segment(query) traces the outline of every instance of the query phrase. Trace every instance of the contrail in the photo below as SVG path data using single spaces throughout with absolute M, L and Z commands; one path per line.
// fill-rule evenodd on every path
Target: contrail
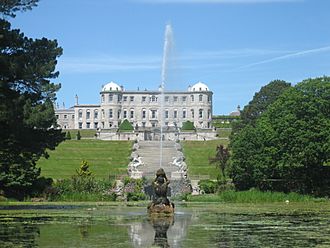
M 242 69 L 251 67 L 262 64 L 270 63 L 276 61 L 287 59 L 288 59 L 305 55 L 315 53 L 330 51 L 330 46 L 325 46 L 327 47 L 324 47 L 313 49 L 301 51 L 277 57 L 276 57 L 270 59 L 264 60 L 246 65 L 236 68 L 238 69 Z

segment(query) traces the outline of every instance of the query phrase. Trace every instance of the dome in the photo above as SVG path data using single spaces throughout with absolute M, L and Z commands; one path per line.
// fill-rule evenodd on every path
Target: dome
M 116 82 L 110 81 L 112 82 L 108 83 L 102 87 L 102 91 L 122 91 L 122 87 L 115 83 Z
M 190 86 L 188 90 L 191 91 L 209 91 L 209 89 L 207 85 L 201 82 L 199 82 L 195 84 L 191 87 Z

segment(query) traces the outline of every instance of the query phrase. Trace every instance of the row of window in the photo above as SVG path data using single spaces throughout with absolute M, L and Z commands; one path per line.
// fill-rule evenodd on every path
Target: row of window
M 141 102 L 143 103 L 148 101 L 149 99 L 149 102 L 158 102 L 158 97 L 154 95 L 150 96 L 142 96 Z M 118 95 L 118 102 L 124 101 L 122 102 L 128 102 L 128 99 L 130 102 L 134 102 L 135 98 L 134 96 L 124 96 Z M 173 102 L 179 102 L 180 99 L 183 103 L 187 101 L 187 96 L 183 96 L 179 97 L 177 96 L 173 96 Z M 114 101 L 113 94 L 110 93 L 108 98 L 108 102 L 112 102 Z M 170 96 L 165 96 L 164 99 L 165 102 L 170 102 L 171 98 Z M 103 93 L 101 96 L 101 102 L 104 103 L 105 101 L 105 96 Z M 193 101 L 194 103 L 195 99 L 194 95 L 190 95 L 190 99 L 192 103 Z M 203 100 L 203 96 L 201 93 L 199 96 L 199 101 L 202 102 Z M 207 99 L 207 101 L 210 102 L 211 100 L 210 96 L 208 94 Z
M 123 118 L 125 119 L 130 118 L 134 118 L 134 110 L 126 111 L 128 110 L 123 110 Z M 157 110 L 150 110 L 150 118 L 153 119 L 157 118 Z M 114 117 L 113 109 L 108 110 L 108 115 L 109 119 L 115 118 Z M 170 111 L 165 109 L 164 114 L 164 118 L 167 118 L 166 119 L 170 118 Z M 142 115 L 142 119 L 148 118 L 147 117 L 147 110 L 143 109 L 141 113 Z M 179 111 L 177 110 L 173 110 L 173 118 L 179 118 Z M 187 110 L 184 109 L 181 113 L 181 118 L 187 118 Z M 90 119 L 91 115 L 91 111 L 87 109 L 86 114 L 86 120 Z M 203 109 L 199 109 L 198 114 L 198 118 L 203 118 Z M 194 109 L 190 109 L 191 114 L 191 118 L 195 118 L 195 113 Z M 94 119 L 98 119 L 98 110 L 94 110 Z M 82 118 L 83 111 L 80 109 L 78 112 L 78 118 Z M 121 119 L 120 118 L 121 111 L 117 111 L 117 119 Z M 102 118 L 106 117 L 105 116 L 104 110 L 102 110 Z M 208 111 L 208 118 L 210 118 L 210 111 Z M 74 119 L 74 114 L 72 118 Z

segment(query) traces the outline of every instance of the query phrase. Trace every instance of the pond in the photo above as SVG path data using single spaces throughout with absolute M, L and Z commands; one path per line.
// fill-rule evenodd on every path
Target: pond
M 175 217 L 149 218 L 146 211 L 146 204 L 136 205 L 131 206 L 122 204 L 82 204 L 76 205 L 64 204 L 10 205 L 0 205 L 0 247 L 330 247 L 330 203 L 305 203 L 249 204 L 220 204 L 195 203 L 177 204 Z

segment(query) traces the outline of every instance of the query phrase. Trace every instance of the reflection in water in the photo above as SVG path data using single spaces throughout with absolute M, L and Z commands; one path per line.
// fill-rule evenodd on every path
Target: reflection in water
M 182 242 L 186 236 L 188 225 L 191 221 L 191 215 L 186 213 L 187 214 L 180 214 L 180 213 L 173 216 L 152 217 L 142 222 L 131 223 L 129 230 L 129 235 L 132 241 L 134 247 L 150 247 L 154 246 L 159 247 L 182 247 Z
M 174 217 L 172 216 L 167 216 L 159 217 L 155 216 L 157 217 L 151 217 L 150 222 L 151 222 L 155 232 L 154 242 L 153 245 L 155 245 L 159 247 L 166 248 L 170 247 L 168 243 L 167 232 L 170 226 L 173 225 L 174 219 Z

